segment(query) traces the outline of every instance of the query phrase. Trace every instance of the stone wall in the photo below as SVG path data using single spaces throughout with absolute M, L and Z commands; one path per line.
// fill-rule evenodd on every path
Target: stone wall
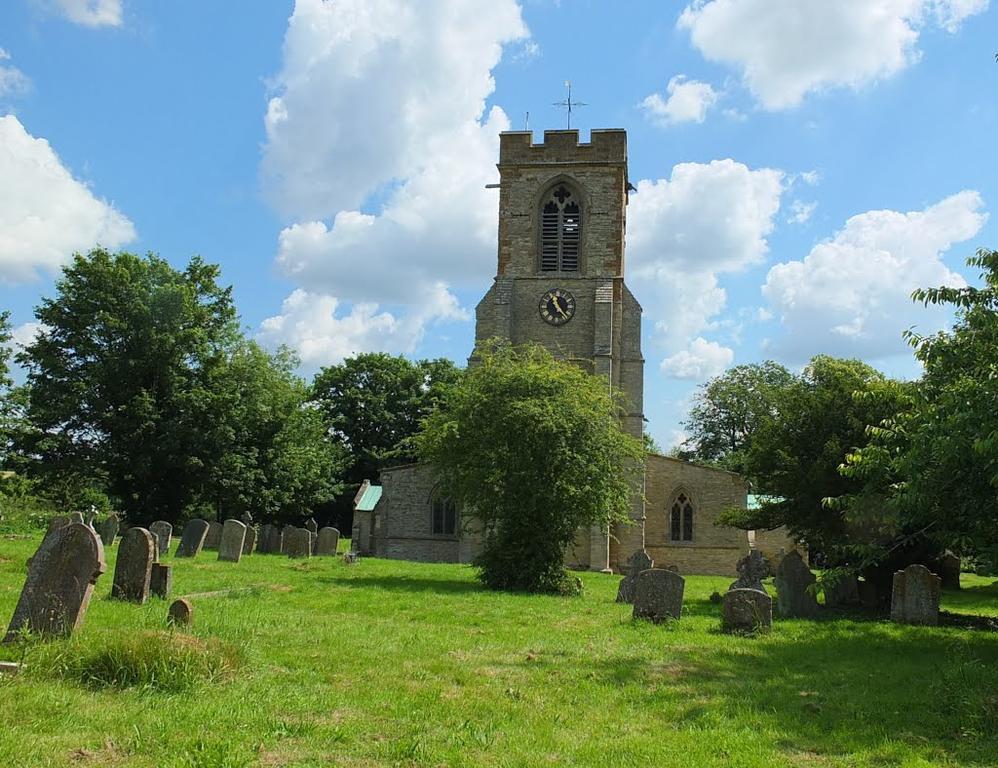
M 747 532 L 735 528 L 717 526 L 713 523 L 724 508 L 732 506 L 746 507 L 748 486 L 741 477 L 733 473 L 700 466 L 672 458 L 651 454 L 646 460 L 646 499 L 645 548 L 653 558 L 657 567 L 677 566 L 681 574 L 737 575 L 735 567 L 738 559 L 748 551 Z M 694 511 L 693 541 L 689 542 L 673 542 L 669 540 L 669 512 L 675 497 L 683 491 L 693 501 Z

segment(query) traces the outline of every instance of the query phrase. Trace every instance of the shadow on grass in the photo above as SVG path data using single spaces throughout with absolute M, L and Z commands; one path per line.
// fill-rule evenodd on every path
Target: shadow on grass
M 708 728 L 719 719 L 740 723 L 753 730 L 775 732 L 781 749 L 825 755 L 876 753 L 889 761 L 899 742 L 915 745 L 914 750 L 927 757 L 946 755 L 962 764 L 988 764 L 998 752 L 998 647 L 993 636 L 975 632 L 958 635 L 920 628 L 902 629 L 888 625 L 818 622 L 805 640 L 780 641 L 778 623 L 771 637 L 734 638 L 701 654 L 665 647 L 662 659 L 629 656 L 593 661 L 597 672 L 609 686 L 634 688 L 638 707 L 678 706 L 677 728 Z
M 324 576 L 317 579 L 318 583 L 334 584 L 341 587 L 352 588 L 376 588 L 390 591 L 421 592 L 431 591 L 446 594 L 460 594 L 486 592 L 486 588 L 476 582 L 444 578 L 418 577 L 414 578 L 401 575 L 392 575 L 388 576 L 352 576 L 348 577 Z

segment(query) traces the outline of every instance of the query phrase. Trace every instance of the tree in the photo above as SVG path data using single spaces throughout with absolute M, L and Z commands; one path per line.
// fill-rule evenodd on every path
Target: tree
M 374 480 L 383 466 L 414 461 L 415 455 L 411 441 L 422 421 L 436 406 L 449 388 L 459 380 L 462 371 L 447 359 L 410 361 L 403 357 L 379 353 L 365 353 L 348 358 L 339 364 L 322 368 L 313 380 L 311 398 L 325 418 L 330 434 L 343 443 L 348 453 L 348 466 L 345 472 L 345 493 L 338 499 L 336 516 L 341 529 L 350 530 L 353 495 L 364 479 Z
M 632 483 L 645 451 L 641 441 L 624 433 L 619 426 L 620 404 L 611 396 L 604 381 L 567 362 L 557 360 L 539 346 L 511 347 L 495 342 L 481 349 L 480 363 L 469 370 L 440 407 L 429 415 L 415 441 L 421 458 L 437 467 L 443 490 L 483 527 L 483 550 L 477 561 L 482 582 L 494 589 L 566 592 L 567 575 L 562 561 L 580 526 L 601 526 L 626 520 Z
M 862 361 L 815 356 L 800 376 L 775 391 L 771 412 L 761 418 L 753 431 L 743 460 L 746 473 L 753 479 L 755 491 L 775 497 L 755 511 L 729 510 L 722 519 L 739 527 L 769 529 L 782 526 L 836 563 L 854 542 L 867 540 L 871 532 L 850 524 L 842 510 L 829 507 L 823 500 L 853 492 L 859 487 L 856 481 L 838 472 L 847 454 L 867 444 L 867 427 L 896 414 L 900 408 L 905 386 L 889 379 Z
M 871 444 L 849 456 L 842 473 L 862 486 L 857 492 L 841 499 L 839 504 L 855 517 L 870 516 L 869 509 L 878 509 L 892 547 L 912 548 L 925 541 L 936 553 L 948 547 L 998 567 L 998 252 L 982 249 L 967 262 L 982 269 L 982 287 L 920 289 L 912 297 L 926 304 L 954 306 L 959 311 L 953 328 L 930 336 L 906 335 L 925 371 L 920 382 L 907 393 L 904 410 L 871 430 Z
M 681 458 L 707 463 L 742 474 L 746 473 L 745 455 L 755 430 L 775 413 L 775 400 L 780 393 L 792 384 L 794 377 L 786 368 L 772 361 L 766 361 L 760 364 L 742 365 L 732 368 L 701 386 L 684 426 L 690 436 L 681 448 Z
M 310 476 L 292 478 L 276 452 L 289 441 L 289 430 L 316 440 L 315 417 L 304 413 L 306 389 L 291 374 L 292 360 L 269 356 L 241 335 L 230 289 L 218 285 L 219 268 L 194 257 L 183 271 L 174 270 L 163 258 L 95 249 L 86 255 L 76 255 L 56 285 L 56 297 L 43 300 L 35 314 L 45 329 L 18 358 L 28 368 L 30 429 L 19 447 L 45 492 L 78 509 L 82 498 L 108 495 L 132 522 L 145 523 L 158 518 L 176 522 L 193 514 L 234 515 L 247 510 L 267 515 L 289 507 L 289 493 L 301 506 L 321 498 L 334 478 L 316 479 L 316 471 L 336 468 L 331 454 L 303 471 Z M 318 453 L 332 447 L 308 443 Z

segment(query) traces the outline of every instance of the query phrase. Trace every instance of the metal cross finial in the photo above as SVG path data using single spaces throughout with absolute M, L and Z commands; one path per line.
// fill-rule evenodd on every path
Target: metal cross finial
M 571 118 L 573 109 L 580 107 L 587 106 L 585 102 L 573 101 L 572 96 L 572 86 L 571 81 L 564 81 L 568 92 L 567 99 L 563 101 L 554 103 L 553 106 L 564 108 L 567 113 L 567 125 L 568 129 L 571 129 Z

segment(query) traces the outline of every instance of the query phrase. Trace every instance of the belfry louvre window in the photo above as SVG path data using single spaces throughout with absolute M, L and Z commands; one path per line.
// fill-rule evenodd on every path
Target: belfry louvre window
M 438 496 L 433 498 L 432 507 L 432 534 L 450 536 L 455 535 L 457 517 L 456 506 L 452 500 L 448 498 Z
M 674 502 L 670 511 L 670 541 L 693 541 L 693 526 L 694 508 L 686 494 L 681 493 Z
M 564 185 L 558 185 L 544 201 L 541 210 L 541 271 L 578 271 L 582 221 L 582 208 L 571 191 Z

